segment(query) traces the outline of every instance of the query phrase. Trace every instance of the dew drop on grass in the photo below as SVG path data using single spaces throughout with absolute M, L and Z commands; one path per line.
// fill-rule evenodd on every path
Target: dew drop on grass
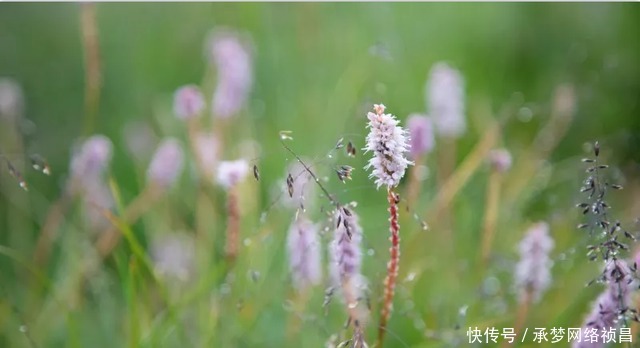
M 518 114 L 517 116 L 520 121 L 525 123 L 530 122 L 533 116 L 533 112 L 530 108 L 526 107 L 522 107 L 518 112 Z
M 405 279 L 406 282 L 411 282 L 415 280 L 416 276 L 416 272 L 410 272 Z

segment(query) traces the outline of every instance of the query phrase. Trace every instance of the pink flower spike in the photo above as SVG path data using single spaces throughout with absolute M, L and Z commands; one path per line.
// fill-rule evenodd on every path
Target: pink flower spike
M 427 84 L 427 99 L 429 114 L 433 118 L 436 130 L 441 136 L 449 138 L 458 138 L 463 135 L 466 130 L 466 124 L 464 98 L 464 81 L 459 71 L 450 67 L 445 63 L 441 62 L 435 64 L 431 70 L 429 80 Z
M 179 142 L 173 138 L 167 138 L 160 144 L 153 157 L 147 172 L 147 178 L 149 182 L 159 185 L 162 188 L 169 188 L 179 177 L 183 168 L 184 157 L 182 148 Z
M 410 142 L 410 152 L 411 158 L 415 160 L 419 157 L 432 151 L 434 147 L 435 143 L 433 131 L 433 126 L 431 120 L 428 116 L 419 114 L 410 114 L 407 121 L 407 126 L 409 130 Z
M 188 85 L 180 88 L 174 93 L 174 114 L 180 119 L 185 120 L 198 117 L 203 111 L 205 107 L 204 97 L 197 86 L 193 85 Z
M 292 224 L 289 230 L 287 240 L 287 245 L 289 257 L 289 263 L 294 285 L 296 289 L 301 290 L 319 284 L 322 278 L 320 242 L 318 236 L 318 226 L 314 224 L 306 218 L 302 216 L 298 216 Z

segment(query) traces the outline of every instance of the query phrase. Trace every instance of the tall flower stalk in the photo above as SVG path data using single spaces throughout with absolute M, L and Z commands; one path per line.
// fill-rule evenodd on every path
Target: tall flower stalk
M 387 199 L 389 206 L 390 220 L 390 259 L 387 265 L 387 273 L 384 283 L 384 293 L 378 335 L 379 347 L 382 347 L 387 324 L 391 313 L 395 286 L 398 274 L 400 254 L 400 242 L 398 218 L 398 208 L 399 196 L 394 192 L 394 188 L 398 185 L 408 166 L 413 163 L 406 159 L 405 154 L 410 148 L 407 132 L 399 126 L 399 122 L 393 115 L 384 113 L 386 107 L 381 104 L 375 104 L 373 112 L 369 112 L 367 116 L 369 120 L 368 127 L 370 131 L 366 139 L 367 144 L 364 150 L 373 153 L 373 157 L 369 161 L 365 169 L 373 169 L 370 178 L 374 178 L 377 188 L 387 185 Z

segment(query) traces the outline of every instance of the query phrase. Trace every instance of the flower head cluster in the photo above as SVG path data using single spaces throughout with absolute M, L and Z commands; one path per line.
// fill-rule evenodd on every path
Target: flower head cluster
M 318 226 L 314 224 L 306 218 L 302 216 L 298 216 L 292 224 L 289 230 L 287 240 L 287 246 L 289 257 L 289 263 L 295 287 L 299 290 L 318 284 L 321 280 L 322 276 L 321 261 L 321 253 L 320 242 L 318 236 Z
M 242 160 L 228 161 L 224 161 L 219 163 L 217 175 L 217 179 L 218 183 L 226 189 L 229 189 L 233 187 L 243 180 L 249 173 L 249 166 L 246 160 Z
M 435 145 L 433 130 L 433 126 L 430 118 L 427 115 L 413 114 L 408 117 L 407 124 L 407 128 L 409 129 L 410 143 L 410 152 L 411 158 L 415 160 L 423 154 L 431 152 Z
M 532 226 L 519 244 L 520 260 L 516 267 L 515 274 L 516 287 L 520 290 L 520 300 L 523 301 L 530 295 L 533 302 L 539 301 L 543 292 L 551 285 L 551 275 L 550 270 L 553 264 L 552 260 L 548 256 L 554 245 L 554 241 L 549 235 L 549 227 L 547 223 L 543 222 L 539 222 Z
M 216 66 L 218 76 L 217 85 L 214 94 L 212 104 L 212 111 L 213 115 L 221 118 L 228 118 L 234 115 L 240 110 L 246 101 L 253 82 L 252 59 L 250 47 L 247 43 L 243 41 L 237 33 L 226 29 L 218 29 L 213 32 L 209 40 L 209 45 L 208 49 L 212 63 Z
M 431 70 L 429 80 L 427 86 L 427 97 L 430 117 L 433 117 L 437 132 L 444 137 L 453 138 L 458 138 L 465 132 L 466 128 L 463 79 L 460 73 L 445 63 L 440 62 L 434 65 Z
M 393 115 L 384 113 L 386 106 L 374 104 L 374 112 L 369 112 L 367 116 L 369 120 L 367 127 L 371 130 L 366 139 L 366 146 L 363 150 L 373 152 L 373 158 L 370 159 L 365 169 L 374 168 L 370 177 L 375 178 L 375 182 L 378 187 L 385 185 L 389 188 L 397 186 L 405 173 L 407 166 L 413 163 L 406 159 L 405 153 L 409 151 L 409 147 L 407 133 L 403 128 L 398 125 L 399 121 Z
M 164 188 L 171 186 L 178 178 L 182 172 L 184 159 L 183 158 L 183 151 L 179 142 L 173 138 L 167 138 L 159 145 L 152 159 L 147 172 L 147 177 L 148 181 Z
M 205 104 L 203 96 L 198 87 L 194 85 L 186 85 L 177 90 L 174 95 L 174 114 L 180 119 L 184 120 L 197 117 L 201 114 L 205 107 Z

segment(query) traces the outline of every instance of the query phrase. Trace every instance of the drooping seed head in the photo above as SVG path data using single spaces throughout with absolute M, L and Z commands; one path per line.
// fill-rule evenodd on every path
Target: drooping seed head
M 320 242 L 318 236 L 318 226 L 314 224 L 309 220 L 301 215 L 299 215 L 293 222 L 289 230 L 287 240 L 287 246 L 289 257 L 289 264 L 292 275 L 294 286 L 299 290 L 303 290 L 306 288 L 319 284 L 322 278 Z
M 218 183 L 226 189 L 229 189 L 235 186 L 243 180 L 248 175 L 249 171 L 249 166 L 246 160 L 240 159 L 241 160 L 229 161 L 224 161 L 219 163 L 217 173 L 217 179 Z
M 162 188 L 168 188 L 178 179 L 183 169 L 184 157 L 182 148 L 178 140 L 171 138 L 167 138 L 160 143 L 152 159 L 147 172 L 147 178 L 148 182 L 157 185 Z
M 398 125 L 399 121 L 391 114 L 384 114 L 385 106 L 381 104 L 377 104 L 373 106 L 375 112 L 369 112 L 367 116 L 369 120 L 367 127 L 370 129 L 366 139 L 366 147 L 363 149 L 367 152 L 373 152 L 373 156 L 365 167 L 365 170 L 372 168 L 371 178 L 374 178 L 377 188 L 384 185 L 390 188 L 397 186 L 405 173 L 407 166 L 414 164 L 406 159 L 405 153 L 409 151 L 410 146 L 408 142 L 406 131 Z
M 460 73 L 445 63 L 441 62 L 435 64 L 431 70 L 429 79 L 427 85 L 427 99 L 429 114 L 434 120 L 436 131 L 442 136 L 448 138 L 459 138 L 466 130 L 466 124 L 464 100 L 464 82 Z
M 238 113 L 245 103 L 253 83 L 253 74 L 251 50 L 251 46 L 237 33 L 228 29 L 221 28 L 213 31 L 208 40 L 208 52 L 210 60 L 216 67 L 217 75 L 217 85 L 213 95 L 212 106 L 212 113 L 215 117 L 228 118 Z
M 523 301 L 530 295 L 533 302 L 537 302 L 541 299 L 542 293 L 551 285 L 551 274 L 550 270 L 553 264 L 549 256 L 550 251 L 554 248 L 554 241 L 549 235 L 549 225 L 544 222 L 540 222 L 533 225 L 526 234 L 519 244 L 520 260 L 516 266 L 515 275 L 515 282 L 520 294 L 520 300 Z
M 205 107 L 205 103 L 204 98 L 198 87 L 194 85 L 187 85 L 179 88 L 174 95 L 174 114 L 180 119 L 184 120 L 198 117 L 203 111 Z
M 407 128 L 409 129 L 410 143 L 410 152 L 411 158 L 415 160 L 419 157 L 432 151 L 435 145 L 435 141 L 433 131 L 433 126 L 431 120 L 428 116 L 419 114 L 412 114 L 408 117 L 407 124 Z
M 311 176 L 304 167 L 297 160 L 288 166 L 288 170 L 285 174 L 286 176 L 291 175 L 291 181 L 285 180 L 283 182 L 283 188 L 285 192 L 291 190 L 291 195 L 287 194 L 283 195 L 282 204 L 289 209 L 297 209 L 303 207 L 307 207 L 311 205 L 316 187 L 316 185 Z

